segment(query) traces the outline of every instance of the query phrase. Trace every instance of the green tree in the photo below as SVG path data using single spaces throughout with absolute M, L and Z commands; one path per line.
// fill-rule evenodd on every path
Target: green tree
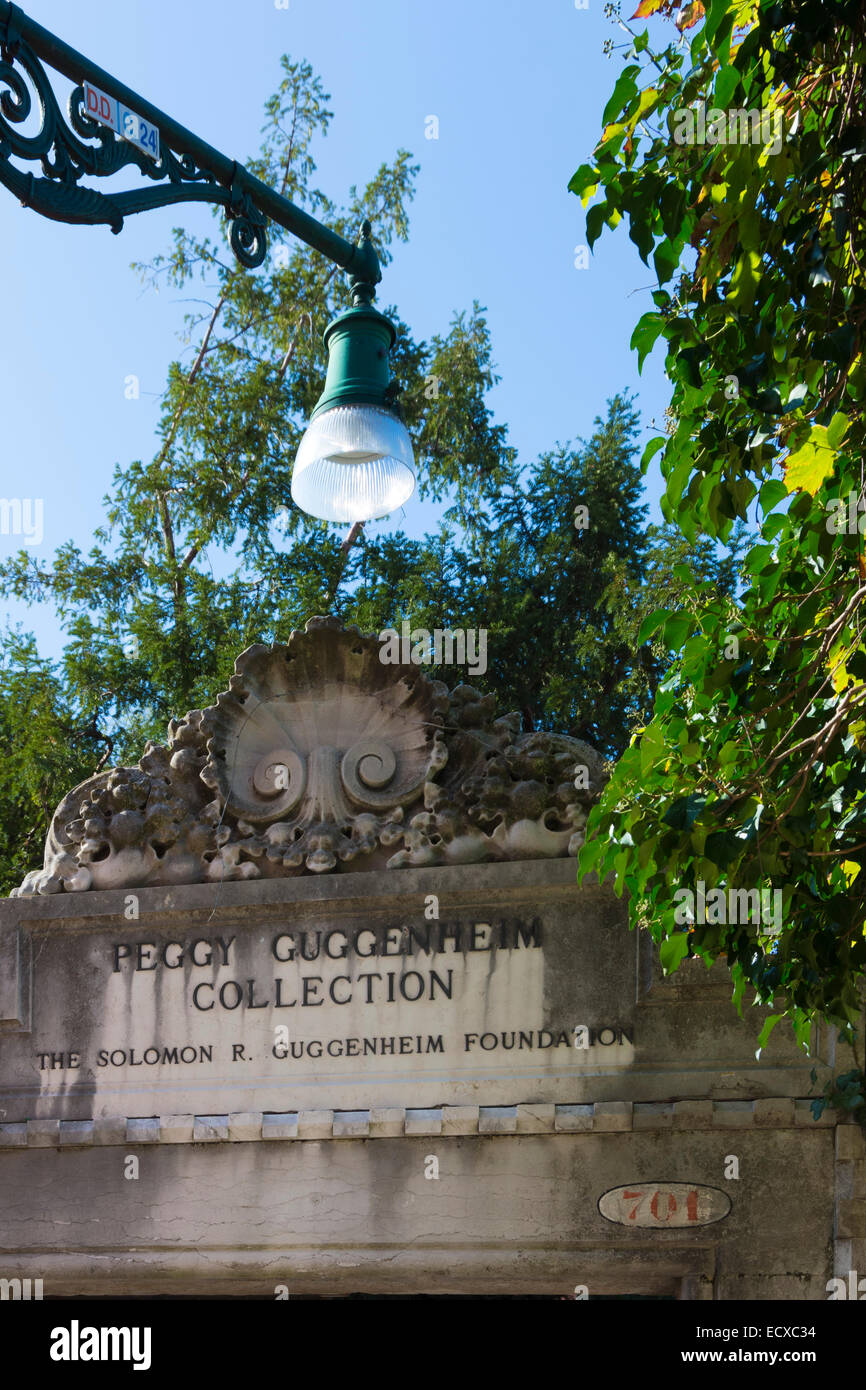
M 114 740 L 99 730 L 94 719 L 81 720 L 68 702 L 62 680 L 49 663 L 39 657 L 32 638 L 8 632 L 0 659 L 0 747 L 3 751 L 3 775 L 0 786 L 0 891 L 8 891 L 41 859 L 47 825 L 63 789 L 71 789 L 111 759 Z
M 766 1003 L 790 1020 L 803 1041 L 819 1016 L 838 1025 L 847 1041 L 862 1042 L 866 817 L 866 650 L 864 642 L 863 492 L 866 288 L 862 256 L 864 225 L 864 5 L 831 0 L 712 0 L 679 8 L 666 0 L 642 0 L 636 16 L 676 20 L 658 45 L 625 25 L 627 58 L 602 117 L 604 131 L 590 163 L 580 166 L 569 186 L 588 205 L 588 242 L 622 220 L 659 284 L 631 339 L 640 361 L 663 338 L 672 388 L 668 436 L 651 441 L 644 463 L 659 451 L 666 486 L 664 513 L 688 539 L 728 540 L 736 520 L 757 512 L 761 529 L 745 556 L 746 586 L 740 598 L 721 597 L 684 569 L 677 604 L 663 606 L 643 624 L 641 639 L 654 638 L 676 657 L 656 697 L 653 717 L 620 761 L 592 824 L 580 871 L 615 872 L 619 891 L 629 890 L 633 921 L 650 924 L 669 970 L 686 955 L 728 956 L 738 1001 L 747 985 Z M 775 936 L 754 925 L 681 921 L 674 894 L 702 882 L 709 888 L 778 888 L 783 895 L 784 927 Z M 863 1111 L 862 1085 L 851 1072 L 839 1087 L 845 1104 Z
M 361 567 L 345 615 L 374 626 L 409 620 L 414 628 L 460 627 L 486 630 L 490 670 L 471 678 L 478 688 L 495 692 L 501 709 L 521 709 L 525 728 L 555 728 L 590 740 L 610 755 L 621 751 L 630 726 L 644 713 L 648 679 L 633 669 L 632 648 L 617 625 L 613 589 L 620 578 L 639 589 L 648 547 L 636 450 L 637 415 L 626 398 L 615 397 L 587 444 L 560 446 L 524 469 L 509 458 L 496 489 L 488 491 L 483 504 L 458 530 L 451 524 L 412 550 L 403 538 L 390 538 L 378 548 L 374 563 L 375 585 L 366 584 Z M 389 570 L 395 582 L 384 595 L 381 581 Z M 432 673 L 450 679 L 446 669 Z

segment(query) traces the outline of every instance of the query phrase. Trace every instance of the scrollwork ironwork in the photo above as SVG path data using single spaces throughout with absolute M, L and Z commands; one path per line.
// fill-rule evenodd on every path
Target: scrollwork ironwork
M 230 222 L 230 243 L 239 262 L 250 270 L 262 264 L 267 252 L 267 219 L 235 177 L 230 188 L 219 182 L 215 173 L 185 154 L 176 154 L 161 138 L 159 159 L 155 161 L 135 146 L 86 114 L 83 85 L 75 86 L 69 98 L 67 125 L 43 65 L 26 41 L 8 33 L 0 55 L 0 115 L 0 180 L 23 204 L 52 219 L 75 224 L 107 224 L 115 234 L 121 231 L 126 216 L 181 202 L 207 202 L 223 207 Z M 131 165 L 155 186 L 105 193 L 79 183 L 84 176 L 111 177 Z M 15 159 L 40 162 L 42 176 L 21 169 L 11 162 Z M 40 124 L 35 133 L 25 134 L 22 128 L 37 110 Z

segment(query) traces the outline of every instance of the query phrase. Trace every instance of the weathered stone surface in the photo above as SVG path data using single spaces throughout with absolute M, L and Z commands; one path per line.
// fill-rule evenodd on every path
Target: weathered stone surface
M 755 1123 L 755 1109 L 753 1101 L 715 1101 L 713 1105 L 713 1126 L 720 1128 L 736 1128 L 749 1127 Z
M 4 1274 L 43 1277 L 46 1295 L 164 1294 L 170 1289 L 201 1295 L 273 1297 L 274 1285 L 287 1284 L 291 1295 L 375 1293 L 545 1294 L 566 1298 L 582 1283 L 590 1294 L 699 1294 L 701 1284 L 712 1298 L 823 1299 L 831 1268 L 833 1205 L 833 1134 L 818 1126 L 813 1130 L 752 1130 L 737 1136 L 742 1171 L 749 1179 L 730 1183 L 731 1214 L 710 1227 L 666 1232 L 611 1225 L 598 1211 L 599 1197 L 610 1188 L 654 1181 L 722 1186 L 720 1135 L 707 1130 L 685 1137 L 632 1132 L 438 1138 L 439 1181 L 425 1179 L 429 1136 L 270 1145 L 239 1143 L 135 1147 L 147 1176 L 147 1201 L 133 1200 L 116 1150 L 93 1148 L 81 1154 L 54 1149 L 10 1150 L 0 1163 L 0 1203 L 5 1248 Z M 58 1252 L 59 1229 L 87 1232 L 88 1248 Z
M 132 1117 L 127 1120 L 126 1135 L 127 1142 L 131 1144 L 156 1143 L 160 1142 L 160 1122 L 158 1117 L 136 1118 Z
M 184 1115 L 165 1115 L 160 1117 L 160 1139 L 162 1143 L 191 1143 L 193 1138 L 195 1120 L 192 1114 Z
M 518 1104 L 516 1108 L 517 1120 L 517 1132 L 537 1133 L 542 1132 L 553 1132 L 555 1125 L 555 1106 L 551 1104 Z
M 405 1110 L 400 1107 L 373 1107 L 370 1111 L 370 1131 L 371 1137 L 392 1137 L 404 1134 Z
M 701 1099 L 676 1100 L 673 1109 L 673 1125 L 675 1129 L 690 1129 L 709 1128 L 713 1123 L 713 1108 L 712 1101 Z
M 262 1137 L 266 1140 L 294 1139 L 298 1137 L 298 1124 L 299 1116 L 295 1111 L 285 1113 L 264 1113 L 262 1121 Z
M 126 1137 L 128 1120 L 125 1116 L 114 1114 L 116 1115 L 98 1115 L 94 1117 L 93 1143 L 97 1145 L 116 1145 L 126 1142 Z
M 838 1161 L 856 1161 L 866 1159 L 866 1132 L 856 1121 L 838 1125 L 836 1132 L 836 1155 Z
M 27 1142 L 29 1147 L 52 1147 L 59 1144 L 60 1119 L 36 1119 L 27 1121 Z
M 633 1129 L 671 1129 L 673 1125 L 673 1117 L 674 1107 L 672 1102 L 645 1102 L 634 1105 L 633 1115 Z
M 629 1101 L 616 1101 L 612 1102 L 595 1102 L 593 1118 L 593 1129 L 599 1131 L 631 1130 L 632 1126 L 632 1119 L 633 1103 Z
M 763 1014 L 755 1008 L 742 1020 L 705 970 L 707 996 L 635 998 L 639 937 L 625 929 L 625 907 L 605 886 L 577 885 L 568 859 L 328 876 L 138 890 L 139 918 L 125 918 L 123 890 L 0 901 L 0 939 L 17 938 L 18 977 L 9 999 L 26 995 L 32 1018 L 3 1020 L 0 1108 L 4 1121 L 295 1112 L 626 1103 L 672 1104 L 675 1127 L 719 1126 L 711 1102 L 808 1095 L 811 1063 L 778 1028 L 760 1061 L 753 1056 Z M 438 919 L 424 916 L 431 895 L 438 904 Z M 574 1046 L 579 1031 L 591 1045 Z
M 479 1110 L 479 1134 L 508 1134 L 517 1132 L 517 1106 L 486 1107 L 481 1106 Z
M 479 1117 L 479 1106 L 444 1106 L 442 1114 L 442 1133 L 448 1135 L 465 1135 L 472 1134 L 477 1132 Z
M 794 1100 L 790 1098 L 759 1098 L 754 1103 L 754 1115 L 756 1126 L 771 1126 L 775 1128 L 781 1128 L 794 1125 Z
M 554 1127 L 557 1132 L 589 1132 L 593 1127 L 593 1117 L 594 1107 L 590 1105 L 569 1105 L 565 1104 L 555 1106 L 554 1121 Z
M 196 1115 L 194 1119 L 193 1138 L 194 1143 L 203 1143 L 225 1141 L 229 1139 L 229 1115 Z
M 362 1138 L 368 1136 L 370 1131 L 370 1122 L 369 1111 L 365 1110 L 357 1111 L 342 1111 L 334 1112 L 332 1126 L 332 1138 L 339 1139 Z
M 257 1140 L 261 1137 L 262 1123 L 262 1115 L 254 1112 L 238 1112 L 228 1115 L 228 1137 L 231 1142 L 248 1142 Z
M 17 894 L 37 894 L 326 873 L 343 868 L 398 868 L 565 856 L 578 852 L 589 808 L 602 787 L 606 772 L 599 754 L 581 741 L 553 733 L 522 733 L 519 713 L 495 717 L 495 700 L 463 684 L 450 691 L 412 666 L 383 663 L 379 638 L 341 627 L 337 619 L 317 618 L 283 644 L 252 646 L 239 657 L 228 687 L 214 706 L 171 722 L 166 746 L 149 744 L 137 768 L 113 768 L 95 776 L 65 795 L 52 820 L 42 869 L 29 872 Z
M 94 1133 L 94 1122 L 90 1119 L 80 1121 L 60 1121 L 59 1141 L 61 1145 L 69 1145 L 81 1146 L 93 1143 Z
M 840 1239 L 861 1240 L 866 1239 L 866 1206 L 862 1198 L 858 1199 L 847 1199 L 837 1202 L 837 1234 Z
M 410 1109 L 406 1111 L 404 1129 L 405 1135 L 426 1135 L 433 1136 L 442 1134 L 443 1120 L 441 1107 L 434 1109 Z
M 298 1138 L 304 1140 L 330 1139 L 333 1135 L 334 1116 L 332 1111 L 325 1111 L 301 1110 L 298 1115 Z

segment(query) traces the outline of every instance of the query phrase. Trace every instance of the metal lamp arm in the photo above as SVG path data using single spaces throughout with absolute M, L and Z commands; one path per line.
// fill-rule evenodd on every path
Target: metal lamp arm
M 349 273 L 356 301 L 368 301 L 382 274 L 366 221 L 358 244 L 353 244 L 283 197 L 236 161 L 230 159 L 27 16 L 17 5 L 0 0 L 0 84 L 8 89 L 0 94 L 0 180 L 27 205 L 51 219 L 77 223 L 107 223 L 115 233 L 122 229 L 124 216 L 177 202 L 202 201 L 222 205 L 232 222 L 231 245 L 240 262 L 251 269 L 262 263 L 267 252 L 266 222 L 275 222 Z M 158 131 L 160 154 L 156 161 L 81 110 L 85 81 L 105 93 Z M 105 194 L 78 184 L 83 175 L 110 176 L 129 163 L 155 183 L 166 180 L 162 186 Z M 68 126 L 65 122 L 42 65 L 43 61 L 78 85 L 70 98 Z M 41 108 L 42 126 L 37 135 L 23 136 L 18 129 L 32 111 L 33 101 L 21 70 L 29 77 Z M 23 172 L 10 162 L 10 156 L 40 161 L 43 177 Z

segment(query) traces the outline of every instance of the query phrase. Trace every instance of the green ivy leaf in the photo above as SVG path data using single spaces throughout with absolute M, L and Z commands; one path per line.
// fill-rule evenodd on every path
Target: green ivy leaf
M 659 948 L 659 958 L 665 975 L 673 973 L 679 966 L 682 961 L 689 953 L 689 935 L 684 932 L 678 932 L 663 941 Z
M 641 646 L 649 640 L 667 620 L 669 616 L 669 609 L 656 609 L 643 620 L 637 638 L 637 645 Z
M 641 71 L 640 65 L 634 64 L 624 68 L 617 80 L 612 94 L 604 110 L 602 117 L 602 125 L 606 127 L 619 114 L 630 104 L 637 94 L 638 90 L 635 78 Z
M 665 621 L 664 625 L 663 638 L 666 648 L 671 651 L 679 651 L 693 627 L 693 620 L 688 614 L 674 614 Z

